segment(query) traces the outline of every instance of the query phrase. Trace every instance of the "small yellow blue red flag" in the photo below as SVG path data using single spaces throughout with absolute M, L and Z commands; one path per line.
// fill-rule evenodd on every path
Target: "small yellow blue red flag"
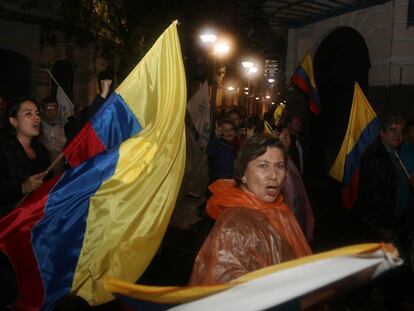
M 367 148 L 374 140 L 378 136 L 380 128 L 380 122 L 358 84 L 355 82 L 353 101 L 347 129 L 342 145 L 335 161 L 330 170 L 329 175 L 335 179 L 343 183 L 343 189 L 342 198 L 344 207 L 351 208 L 357 199 L 359 179 L 359 172 L 360 158 Z
M 310 110 L 315 114 L 319 114 L 321 108 L 319 96 L 317 88 L 315 81 L 312 60 L 311 55 L 309 50 L 305 55 L 301 63 L 297 68 L 293 74 L 291 80 L 293 85 L 306 94 Z

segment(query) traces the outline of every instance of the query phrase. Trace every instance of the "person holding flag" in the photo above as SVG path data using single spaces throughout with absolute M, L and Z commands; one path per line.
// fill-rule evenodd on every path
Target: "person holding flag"
M 6 111 L 7 121 L 0 136 L 0 220 L 14 211 L 17 204 L 26 194 L 37 189 L 42 185 L 46 170 L 49 164 L 49 158 L 48 153 L 44 146 L 35 139 L 39 136 L 41 123 L 39 111 L 35 102 L 28 98 L 21 98 L 11 102 Z M 7 256 L 0 251 L 0 308 L 14 301 L 17 297 L 18 290 L 12 267 Z
M 41 119 L 36 103 L 32 100 L 27 98 L 22 98 L 12 102 L 6 111 L 8 121 L 0 137 L 0 219 L 13 210 L 21 198 L 27 193 L 34 191 L 42 185 L 46 170 L 49 164 L 49 158 L 48 153 L 44 146 L 36 139 L 40 135 Z
M 398 150 L 403 140 L 403 133 L 405 125 L 405 119 L 398 116 L 387 116 L 383 121 L 381 125 L 380 134 L 372 144 L 367 149 L 361 158 L 360 175 L 360 181 L 358 193 L 358 201 L 362 209 L 364 217 L 373 238 L 378 240 L 389 241 L 394 238 L 403 212 L 403 208 L 399 203 L 400 196 L 399 191 L 408 181 L 398 160 Z
M 409 191 L 408 178 L 404 172 L 403 165 L 399 159 L 398 151 L 403 141 L 403 135 L 406 122 L 402 116 L 385 116 L 382 121 L 379 135 L 361 157 L 360 178 L 358 193 L 358 204 L 362 211 L 365 229 L 362 233 L 362 239 L 371 241 L 392 242 L 396 245 L 405 263 L 401 268 L 388 275 L 384 283 L 384 306 L 386 310 L 402 310 L 402 302 L 406 289 L 412 281 L 409 276 L 408 253 L 408 233 L 403 226 L 406 208 L 403 204 L 404 191 Z
M 110 275 L 134 282 L 141 276 L 159 247 L 175 205 L 184 172 L 185 160 L 185 135 L 184 124 L 186 97 L 185 75 L 177 29 L 178 22 L 174 20 L 130 74 L 105 101 L 94 115 L 66 147 L 63 152 L 71 168 L 45 182 L 8 215 L 0 220 L 0 250 L 11 260 L 18 286 L 19 296 L 13 307 L 22 310 L 52 310 L 62 298 L 72 294 L 82 297 L 92 305 L 99 305 L 114 298 L 104 287 L 103 280 Z M 29 134 L 38 134 L 40 119 L 33 110 L 34 115 L 26 129 Z

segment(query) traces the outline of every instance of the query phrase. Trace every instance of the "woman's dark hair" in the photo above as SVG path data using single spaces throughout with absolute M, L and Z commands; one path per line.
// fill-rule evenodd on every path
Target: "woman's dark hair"
M 285 163 L 287 160 L 286 152 L 282 142 L 277 138 L 273 137 L 269 137 L 259 134 L 251 137 L 246 140 L 241 147 L 238 153 L 235 161 L 234 178 L 238 187 L 241 183 L 249 162 L 264 154 L 267 150 L 268 147 L 274 148 L 278 148 L 282 152 Z
M 38 108 L 38 105 L 36 101 L 29 97 L 20 97 L 13 100 L 8 104 L 4 117 L 3 126 L 4 124 L 4 130 L 10 134 L 11 135 L 16 136 L 16 131 L 14 127 L 10 124 L 9 119 L 10 117 L 15 118 L 16 118 L 17 114 L 20 109 L 21 105 L 25 102 L 28 101 L 33 102 Z

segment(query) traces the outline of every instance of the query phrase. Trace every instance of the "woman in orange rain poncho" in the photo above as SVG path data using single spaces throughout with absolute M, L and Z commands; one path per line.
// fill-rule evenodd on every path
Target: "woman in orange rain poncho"
M 247 139 L 239 152 L 235 162 L 234 180 L 219 179 L 209 187 L 213 194 L 207 204 L 207 212 L 216 222 L 212 230 L 197 255 L 190 280 L 190 285 L 204 285 L 224 283 L 250 272 L 261 268 L 299 257 L 310 255 L 311 251 L 301 230 L 288 206 L 283 203 L 283 197 L 281 190 L 286 177 L 286 165 L 287 157 L 282 143 L 276 138 L 257 135 Z

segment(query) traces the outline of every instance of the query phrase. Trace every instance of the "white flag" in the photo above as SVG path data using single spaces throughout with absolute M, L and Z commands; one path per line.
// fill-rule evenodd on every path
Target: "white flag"
M 201 85 L 199 89 L 192 97 L 187 104 L 187 109 L 190 115 L 194 125 L 199 135 L 197 142 L 197 145 L 204 151 L 206 150 L 210 135 L 211 128 L 210 111 L 209 94 L 208 89 L 208 85 L 207 81 Z
M 57 87 L 57 92 L 56 97 L 59 107 L 61 117 L 63 125 L 67 123 L 67 119 L 71 116 L 74 115 L 74 106 L 73 104 L 65 92 L 56 80 L 50 71 L 46 69 L 46 70 L 54 82 L 56 83 Z
M 63 125 L 67 123 L 67 119 L 71 116 L 74 115 L 74 106 L 73 104 L 62 88 L 58 85 L 56 98 L 60 109 L 63 121 Z

